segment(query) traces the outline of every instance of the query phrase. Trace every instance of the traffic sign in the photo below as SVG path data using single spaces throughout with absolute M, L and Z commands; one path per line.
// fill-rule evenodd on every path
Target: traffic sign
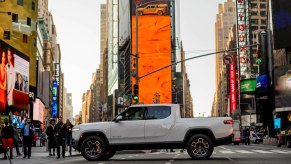
M 224 64 L 228 65 L 233 63 L 233 56 L 231 55 L 225 55 L 224 54 L 223 59 Z

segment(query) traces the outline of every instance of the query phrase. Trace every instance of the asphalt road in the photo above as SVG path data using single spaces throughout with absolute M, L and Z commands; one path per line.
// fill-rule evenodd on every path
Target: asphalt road
M 258 145 L 241 145 L 237 146 L 231 145 L 216 147 L 213 154 L 209 160 L 192 160 L 185 151 L 181 153 L 179 150 L 175 150 L 175 152 L 167 152 L 164 150 L 160 150 L 156 152 L 152 153 L 149 152 L 143 153 L 116 154 L 113 158 L 108 161 L 97 161 L 92 163 L 99 164 L 137 164 L 135 163 L 144 164 L 177 164 L 184 163 L 182 164 L 199 163 L 204 164 L 225 163 L 223 164 L 232 163 L 237 163 L 256 164 L 260 163 L 267 164 L 286 164 L 291 163 L 291 149 L 285 148 L 279 148 L 274 146 Z M 17 157 L 11 161 L 14 164 L 43 164 L 47 163 L 54 164 L 76 164 L 91 163 L 93 162 L 86 161 L 83 157 L 76 153 L 72 156 L 64 158 L 59 159 L 55 159 L 55 157 L 48 157 L 47 152 L 34 152 L 31 159 L 22 159 L 21 157 Z M 6 160 L 1 160 L 0 163 L 3 164 L 10 163 Z

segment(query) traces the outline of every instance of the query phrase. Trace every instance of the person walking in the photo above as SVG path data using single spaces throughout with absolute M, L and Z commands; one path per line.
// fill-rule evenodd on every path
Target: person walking
M 47 128 L 46 130 L 46 134 L 48 137 L 48 142 L 49 156 L 55 156 L 56 141 L 55 140 L 55 130 L 54 132 L 55 126 L 55 121 L 53 118 L 51 121 L 50 119 L 50 124 Z M 51 149 L 53 150 L 53 154 L 52 155 Z
M 63 129 L 65 137 L 66 145 L 66 147 L 69 146 L 69 153 L 71 157 L 72 153 L 72 130 L 73 126 L 68 118 L 66 121 L 66 124 L 64 124 Z
M 21 141 L 19 133 L 17 129 L 17 123 L 15 123 L 13 124 L 14 134 L 14 145 L 16 149 L 17 156 L 21 156 L 22 155 L 19 150 L 19 147 L 18 142 Z
M 13 128 L 9 123 L 8 118 L 5 118 L 4 121 L 4 127 L 2 127 L 1 136 L 2 134 L 2 145 L 5 151 L 4 156 L 3 160 L 4 159 L 8 159 L 7 156 L 7 148 L 9 148 L 10 152 L 10 159 L 13 159 L 13 146 L 14 132 Z
M 23 144 L 24 154 L 23 158 L 27 158 L 26 157 L 30 158 L 31 156 L 31 150 L 34 134 L 34 128 L 32 124 L 31 125 L 31 120 L 28 118 L 23 128 L 22 127 L 23 140 Z
M 63 127 L 64 124 L 63 123 L 62 118 L 59 118 L 59 120 L 54 129 L 56 139 L 57 151 L 57 159 L 61 158 L 60 157 L 60 153 L 61 153 L 60 147 L 62 147 L 62 157 L 65 158 L 65 139 Z

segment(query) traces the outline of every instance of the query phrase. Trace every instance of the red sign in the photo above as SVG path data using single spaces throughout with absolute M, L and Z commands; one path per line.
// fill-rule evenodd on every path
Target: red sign
M 236 97 L 236 77 L 235 79 L 236 75 L 235 64 L 233 63 L 234 64 L 230 64 L 230 114 L 232 114 L 235 109 L 236 111 L 237 106 L 235 105 L 237 104 L 236 100 L 237 102 Z

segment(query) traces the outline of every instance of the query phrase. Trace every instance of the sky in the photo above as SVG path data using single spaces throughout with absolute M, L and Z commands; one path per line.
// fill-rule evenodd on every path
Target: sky
M 92 82 L 92 76 L 100 64 L 100 4 L 105 2 L 105 0 L 49 0 L 49 9 L 52 13 L 57 32 L 57 40 L 61 48 L 61 68 L 65 78 L 65 85 L 68 93 L 72 93 L 72 99 L 74 111 L 74 115 L 78 114 L 82 107 L 82 96 L 87 90 Z M 186 54 L 186 58 L 204 54 L 210 52 L 214 52 L 215 48 L 215 41 L 214 26 L 219 3 L 225 2 L 227 0 L 180 0 L 180 18 L 181 38 Z M 191 60 L 186 62 L 186 67 L 191 86 L 190 88 L 193 99 L 194 111 L 194 116 L 202 115 L 209 116 L 211 111 L 215 90 L 215 60 L 214 56 Z

